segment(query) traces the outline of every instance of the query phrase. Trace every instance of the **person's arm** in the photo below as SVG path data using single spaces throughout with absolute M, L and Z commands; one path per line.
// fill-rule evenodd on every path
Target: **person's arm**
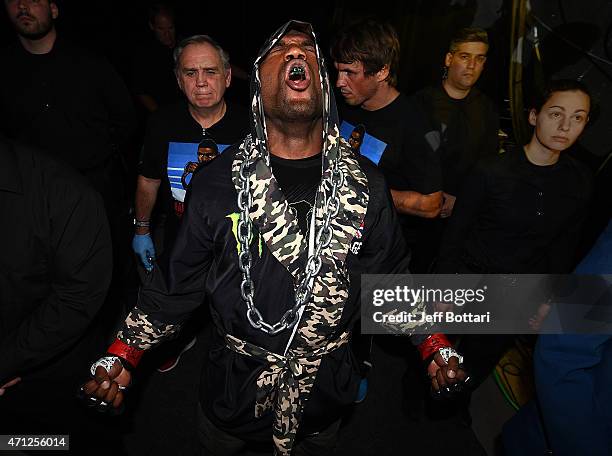
M 150 178 L 140 175 L 137 177 L 137 185 L 135 197 L 135 216 L 136 220 L 149 221 L 156 202 L 159 189 L 161 183 L 161 179 Z M 136 234 L 142 235 L 151 232 L 147 226 L 142 228 L 136 227 Z
M 442 176 L 439 153 L 440 141 L 439 133 L 432 127 L 424 111 L 416 102 L 412 100 L 405 120 L 402 126 L 404 130 L 402 148 L 395 160 L 384 163 L 386 177 L 390 175 L 389 184 L 395 208 L 400 213 L 426 218 L 434 218 L 439 215 L 442 204 Z M 395 176 L 401 176 L 400 180 Z
M 163 121 L 155 113 L 148 121 L 140 160 L 135 197 L 135 219 L 147 225 L 151 223 L 151 216 L 156 202 L 160 184 L 166 170 L 167 154 L 167 139 L 164 135 Z M 156 256 L 155 248 L 150 233 L 150 226 L 137 226 L 132 242 L 132 247 L 146 270 L 150 272 L 154 266 L 152 261 Z
M 48 295 L 20 325 L 0 337 L 0 385 L 18 376 L 25 376 L 28 370 L 34 369 L 70 348 L 81 337 L 104 302 L 111 277 L 112 267 L 112 251 L 109 231 L 101 197 L 83 184 L 75 185 L 69 180 L 57 182 L 56 176 L 52 176 L 51 188 L 46 189 L 50 214 L 49 263 L 50 285 Z
M 132 242 L 133 251 L 137 254 L 144 268 L 149 272 L 153 271 L 154 266 L 153 262 L 156 258 L 156 252 L 150 231 L 151 215 L 156 202 L 157 194 L 161 181 L 162 180 L 149 178 L 139 175 L 138 178 L 135 199 L 135 216 L 137 223 L 134 236 Z
M 205 283 L 209 269 L 213 259 L 213 248 L 212 229 L 208 226 L 207 210 L 203 207 L 206 201 L 205 193 L 198 184 L 203 185 L 196 174 L 192 183 L 192 193 L 184 215 L 168 266 L 168 273 L 164 274 L 159 268 L 155 268 L 141 289 L 136 307 L 130 312 L 118 334 L 116 339 L 107 351 L 108 355 L 94 364 L 95 378 L 84 385 L 83 390 L 87 395 L 102 400 L 116 408 L 120 407 L 123 399 L 123 393 L 118 386 L 128 387 L 131 377 L 129 369 L 137 367 L 145 351 L 177 333 L 183 323 L 193 311 L 203 303 L 205 294 Z
M 16 377 L 2 385 L 0 385 L 0 396 L 4 395 L 8 389 L 17 384 L 21 381 L 21 377 Z
M 391 189 L 391 193 L 393 200 L 394 206 L 399 213 L 417 216 L 425 218 L 436 218 L 440 213 L 442 202 L 442 192 L 438 191 L 430 194 L 422 194 L 415 191 L 401 191 Z
M 194 173 L 197 168 L 199 163 L 195 162 L 187 162 L 187 163 L 184 168 L 184 171 L 181 177 L 181 182 L 182 186 L 185 190 L 188 188 L 188 184 L 186 179 L 188 175 Z
M 370 207 L 382 206 L 368 233 L 364 247 L 364 254 L 368 256 L 373 255 L 371 266 L 364 272 L 370 274 L 407 274 L 410 257 L 398 222 L 396 212 L 393 208 L 391 197 L 388 192 L 371 187 L 371 198 L 376 198 L 375 194 L 380 192 L 381 201 L 370 203 Z M 459 365 L 462 358 L 452 349 L 452 345 L 443 334 L 409 334 L 412 344 L 417 347 L 426 366 L 427 374 L 431 381 L 431 386 L 436 392 L 460 384 L 467 378 L 467 374 Z M 417 314 L 424 310 L 422 305 L 418 305 L 413 308 L 413 312 Z
M 456 200 L 456 196 L 445 192 L 443 192 L 442 197 L 442 205 L 440 211 L 440 218 L 447 218 L 451 216 L 453 211 Z

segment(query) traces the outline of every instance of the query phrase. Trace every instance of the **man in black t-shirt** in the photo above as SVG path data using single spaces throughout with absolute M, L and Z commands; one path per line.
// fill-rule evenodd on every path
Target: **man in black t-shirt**
M 0 127 L 8 138 L 48 151 L 52 156 L 78 170 L 103 197 L 107 208 L 120 192 L 121 183 L 114 172 L 115 157 L 128 142 L 134 123 L 134 112 L 127 89 L 117 73 L 107 61 L 59 36 L 54 22 L 60 13 L 57 5 L 54 1 L 42 0 L 38 2 L 5 1 L 7 14 L 17 33 L 19 41 L 0 51 L 3 70 L 0 74 Z
M 418 239 L 422 219 L 438 217 L 442 201 L 442 187 L 437 148 L 439 141 L 434 134 L 427 134 L 429 130 L 424 122 L 425 118 L 409 100 L 397 90 L 397 70 L 399 63 L 400 47 L 397 35 L 390 25 L 367 20 L 344 29 L 336 37 L 331 49 L 331 54 L 338 73 L 337 86 L 347 105 L 339 107 L 342 120 L 341 133 L 347 140 L 356 125 L 363 124 L 366 133 L 359 151 L 378 165 L 384 175 L 391 190 L 395 208 L 399 212 L 405 238 L 413 251 Z
M 343 29 L 335 38 L 331 48 L 331 55 L 338 73 L 337 86 L 347 105 L 340 105 L 340 114 L 342 121 L 340 133 L 348 140 L 357 126 L 362 125 L 365 131 L 359 149 L 360 154 L 372 160 L 381 170 L 390 189 L 396 211 L 400 214 L 399 219 L 404 237 L 410 249 L 410 271 L 414 272 L 414 253 L 418 240 L 422 220 L 438 216 L 442 200 L 440 168 L 437 153 L 437 143 L 423 133 L 424 128 L 418 122 L 424 119 L 397 89 L 397 69 L 399 64 L 400 46 L 396 31 L 389 25 L 367 20 Z M 373 348 L 372 340 L 382 347 L 386 346 L 388 338 L 365 336 L 353 337 L 353 348 L 360 361 L 361 381 L 355 402 L 364 401 L 368 388 L 367 373 L 372 366 Z M 396 364 L 403 364 L 403 353 Z M 397 341 L 393 340 L 390 345 L 396 345 Z
M 67 164 L 84 176 L 92 187 L 100 193 L 103 199 L 112 235 L 115 272 L 120 273 L 125 247 L 129 242 L 125 235 L 125 175 L 121 155 L 128 143 L 134 126 L 134 110 L 127 88 L 112 66 L 104 59 L 59 36 L 54 23 L 60 13 L 57 3 L 50 0 L 35 1 L 5 1 L 7 15 L 18 35 L 18 41 L 0 51 L 2 66 L 0 73 L 0 129 L 8 138 L 48 151 L 54 158 Z
M 239 106 L 227 103 L 224 99 L 225 90 L 231 83 L 231 70 L 227 53 L 210 37 L 203 35 L 196 35 L 182 41 L 175 49 L 175 71 L 179 87 L 187 99 L 161 108 L 151 116 L 147 125 L 136 191 L 135 214 L 136 233 L 132 245 L 145 268 L 150 271 L 153 267 L 152 261 L 160 249 L 167 250 L 175 235 L 186 192 L 182 184 L 182 177 L 187 163 L 197 161 L 198 145 L 203 142 L 214 141 L 220 153 L 228 146 L 240 140 L 248 130 L 248 112 Z M 151 235 L 151 218 L 156 207 L 155 247 Z

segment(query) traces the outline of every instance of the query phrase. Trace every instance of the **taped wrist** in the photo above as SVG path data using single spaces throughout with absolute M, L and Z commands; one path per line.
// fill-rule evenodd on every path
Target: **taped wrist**
M 108 348 L 107 353 L 114 355 L 121 358 L 125 368 L 129 370 L 133 369 L 137 367 L 145 351 L 134 347 L 130 346 L 116 338 L 112 345 Z
M 429 336 L 427 339 L 417 346 L 417 348 L 421 356 L 421 359 L 425 361 L 432 357 L 435 353 L 440 351 L 440 349 L 445 348 L 452 347 L 452 345 L 448 339 L 444 334 L 437 333 Z
M 450 357 L 457 357 L 459 364 L 461 365 L 464 359 L 462 355 L 457 352 L 444 334 L 438 334 L 440 333 L 431 335 L 423 342 L 417 346 L 422 358 L 426 365 L 432 361 L 436 353 L 440 354 L 444 362 L 448 364 Z

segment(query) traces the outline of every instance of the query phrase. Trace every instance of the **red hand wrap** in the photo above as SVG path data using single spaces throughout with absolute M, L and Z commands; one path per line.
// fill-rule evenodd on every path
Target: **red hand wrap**
M 144 350 L 139 349 L 135 347 L 132 347 L 117 339 L 116 338 L 112 345 L 108 348 L 107 352 L 114 355 L 119 357 L 125 360 L 133 367 L 135 367 L 139 364 L 140 360 L 144 353 Z
M 441 348 L 452 347 L 452 345 L 445 335 L 440 333 L 436 333 L 431 335 L 423 342 L 416 347 L 421 355 L 422 360 L 426 360 Z

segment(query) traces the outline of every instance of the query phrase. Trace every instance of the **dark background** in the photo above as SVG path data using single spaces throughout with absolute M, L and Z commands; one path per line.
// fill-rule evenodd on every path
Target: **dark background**
M 440 81 L 443 60 L 449 40 L 458 28 L 477 25 L 489 31 L 491 46 L 486 68 L 478 84 L 496 102 L 502 115 L 502 128 L 511 134 L 508 103 L 508 79 L 510 56 L 510 33 L 512 0 L 418 0 L 404 1 L 382 0 L 338 0 L 299 2 L 270 1 L 258 2 L 244 0 L 218 1 L 175 0 L 167 2 L 174 6 L 177 18 L 177 33 L 179 37 L 199 33 L 209 34 L 220 42 L 230 54 L 232 62 L 248 72 L 259 47 L 274 30 L 290 18 L 312 22 L 326 53 L 332 33 L 343 25 L 359 18 L 373 17 L 393 23 L 403 44 L 400 68 L 400 90 L 409 93 Z M 592 90 L 600 106 L 596 121 L 582 137 L 581 144 L 595 156 L 604 157 L 609 153 L 612 134 L 612 118 L 605 106 L 612 104 L 612 31 L 612 2 L 605 0 L 531 0 L 533 15 L 528 23 L 537 25 L 542 59 L 542 66 L 536 71 L 533 62 L 532 31 L 528 36 L 524 48 L 525 74 L 523 84 L 528 92 L 538 71 L 547 76 L 582 78 Z M 59 33 L 93 49 L 106 56 L 128 82 L 131 77 L 147 77 L 146 67 L 135 75 L 129 74 L 130 62 L 142 42 L 150 37 L 146 9 L 150 1 L 142 0 L 94 2 L 71 0 L 58 0 L 60 15 L 57 22 Z M 3 7 L 0 18 L 0 46 L 16 39 Z M 235 79 L 229 95 L 247 105 L 248 83 Z M 332 78 L 336 74 L 330 66 Z
M 303 2 L 298 6 L 293 2 L 270 1 L 260 2 L 241 0 L 218 2 L 187 0 L 177 0 L 167 2 L 175 7 L 178 37 L 202 33 L 212 36 L 230 53 L 232 62 L 248 70 L 260 46 L 273 31 L 289 19 L 297 19 L 313 23 L 324 50 L 327 51 L 332 31 L 350 21 L 364 17 L 374 17 L 391 22 L 395 27 L 402 41 L 401 88 L 406 91 L 413 91 L 433 80 L 439 79 L 443 59 L 449 39 L 457 29 L 472 24 L 478 5 L 476 0 L 467 1 L 454 5 L 448 0 L 437 0 L 398 2 L 385 0 L 374 2 L 336 0 Z M 70 0 L 58 0 L 60 14 L 56 25 L 60 33 L 107 56 L 122 73 L 127 68 L 132 54 L 137 51 L 138 43 L 146 39 L 148 34 L 146 7 L 150 2 L 144 0 L 93 2 Z M 15 35 L 10 26 L 2 27 L 1 42 L 14 41 Z M 6 14 L 2 10 L 2 23 L 7 24 Z
M 248 72 L 259 47 L 272 32 L 289 18 L 312 22 L 325 52 L 335 29 L 355 19 L 371 16 L 391 22 L 398 32 L 402 45 L 400 90 L 410 94 L 426 85 L 439 83 L 443 59 L 449 39 L 459 28 L 472 25 L 486 28 L 490 34 L 491 47 L 486 67 L 478 86 L 495 100 L 502 115 L 502 127 L 511 135 L 508 106 L 510 47 L 511 0 L 384 0 L 356 1 L 340 0 L 297 2 L 209 1 L 182 0 L 172 2 L 176 10 L 178 37 L 203 33 L 211 35 L 229 52 L 233 62 Z M 598 117 L 581 139 L 581 159 L 592 155 L 595 170 L 612 148 L 612 118 L 608 106 L 612 106 L 612 34 L 612 0 L 531 0 L 534 15 L 530 21 L 538 26 L 542 64 L 539 70 L 546 76 L 582 78 L 591 89 L 600 107 Z M 349 418 L 340 435 L 341 456 L 359 454 L 425 454 L 482 455 L 473 432 L 463 424 L 449 420 L 433 423 L 417 421 L 414 406 L 407 415 L 399 398 L 406 388 L 401 375 L 406 366 L 381 352 L 369 383 L 374 394 Z M 189 351 L 177 369 L 167 374 L 142 375 L 131 399 L 131 411 L 119 422 L 130 454 L 191 454 L 195 452 L 196 397 L 205 339 L 199 336 L 197 349 Z M 135 74 L 130 74 L 131 63 L 143 41 L 150 39 L 145 0 L 108 0 L 104 2 L 89 2 L 82 0 L 58 0 L 60 15 L 57 22 L 59 34 L 106 56 L 129 84 L 130 78 L 148 78 L 148 68 L 142 68 Z M 534 84 L 537 65 L 533 64 L 532 46 L 528 41 L 524 48 L 525 73 L 523 85 L 527 88 Z M 15 40 L 16 36 L 0 6 L 0 47 Z M 229 95 L 247 105 L 248 83 L 234 79 Z M 609 207 L 609 191 L 601 191 L 595 207 Z M 487 399 L 483 408 L 488 421 L 494 408 Z M 1 62 L 0 71 L 12 71 Z M 336 74 L 330 66 L 332 79 Z

